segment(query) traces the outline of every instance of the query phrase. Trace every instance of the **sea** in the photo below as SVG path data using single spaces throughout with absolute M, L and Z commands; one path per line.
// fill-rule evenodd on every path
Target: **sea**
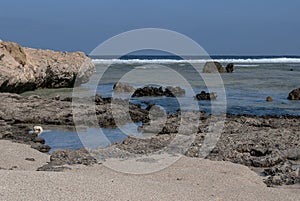
M 169 113 L 175 112 L 179 109 L 184 110 L 194 110 L 195 108 L 193 96 L 201 91 L 212 92 L 217 92 L 218 96 L 216 101 L 198 101 L 197 110 L 203 111 L 209 113 L 217 113 L 246 114 L 259 116 L 268 115 L 291 115 L 300 116 L 300 101 L 292 101 L 287 99 L 289 92 L 296 88 L 300 88 L 300 56 L 212 56 L 209 58 L 198 58 L 188 57 L 182 58 L 175 56 L 131 55 L 116 59 L 112 59 L 96 57 L 91 57 L 96 66 L 96 71 L 92 78 L 92 81 L 81 86 L 82 92 L 96 90 L 97 93 L 104 97 L 129 98 L 131 102 L 140 104 L 146 108 L 146 102 L 158 105 Z M 142 97 L 144 98 L 131 97 L 131 94 L 113 94 L 113 85 L 117 82 L 123 82 L 131 85 L 135 87 L 142 87 L 147 85 L 160 86 L 164 87 L 169 86 L 178 86 L 186 90 L 186 95 L 180 98 L 170 97 Z M 72 131 L 58 130 L 52 130 L 41 135 L 46 139 L 46 143 L 53 147 L 51 151 L 58 149 L 65 148 L 76 149 L 82 147 L 80 140 L 74 141 L 76 137 L 76 132 Z M 205 74 L 201 72 L 206 61 L 216 61 L 221 63 L 225 68 L 228 63 L 234 63 L 234 72 L 217 75 Z M 32 92 L 26 92 L 24 95 L 36 94 L 49 97 L 58 95 L 63 96 L 72 96 L 72 89 L 43 89 Z M 121 130 L 107 129 L 106 132 L 112 142 L 122 141 L 121 135 L 123 135 Z M 265 98 L 269 96 L 274 100 L 268 103 Z M 65 135 L 65 139 L 62 139 L 62 135 Z

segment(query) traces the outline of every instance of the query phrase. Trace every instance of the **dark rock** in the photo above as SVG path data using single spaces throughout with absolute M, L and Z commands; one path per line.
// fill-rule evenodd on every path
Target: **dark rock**
M 289 93 L 288 98 L 290 100 L 300 100 L 300 88 L 298 88 L 293 90 Z
M 58 164 L 62 165 L 66 164 L 71 165 L 76 164 L 91 165 L 96 163 L 97 162 L 96 159 L 91 156 L 84 148 L 77 150 L 69 150 L 67 149 L 54 151 L 51 156 L 50 159 L 50 161 L 54 164 Z
M 232 63 L 228 63 L 230 64 L 227 64 L 226 68 L 226 72 L 229 73 L 233 73 L 234 69 L 234 64 Z
M 138 97 L 153 96 L 164 96 L 164 91 L 162 87 L 157 87 L 145 86 L 147 87 L 139 88 L 137 89 L 132 96 L 134 97 Z
M 259 147 L 255 147 L 250 150 L 250 155 L 253 156 L 259 157 L 264 156 L 265 156 L 271 152 L 266 148 Z
M 196 94 L 195 98 L 198 100 L 216 100 L 217 96 L 218 95 L 214 92 L 210 93 L 206 93 L 205 91 L 201 91 L 201 93 L 197 94 Z
M 185 90 L 177 86 L 178 87 L 167 86 L 165 90 L 161 87 L 145 86 L 147 87 L 139 88 L 134 92 L 133 97 L 137 97 L 152 96 L 158 96 L 175 97 L 180 97 L 185 95 Z
M 43 166 L 38 168 L 37 171 L 45 171 L 58 172 L 62 172 L 66 170 L 71 170 L 71 168 L 62 166 L 57 166 L 50 163 L 48 164 L 47 164 Z
M 271 168 L 265 169 L 263 172 L 265 176 L 266 174 L 266 178 L 264 181 L 268 186 L 285 185 L 287 185 L 300 184 L 300 177 L 298 172 L 299 170 L 299 168 L 293 168 L 293 164 L 291 162 L 287 161 L 288 162 L 283 162 Z
M 62 99 L 61 100 L 61 101 L 70 102 L 72 102 L 72 97 L 66 97 Z
M 32 124 L 43 124 L 68 125 L 72 125 L 73 123 L 72 107 L 71 102 L 62 101 L 58 101 L 51 99 L 32 97 L 34 96 L 28 97 L 24 97 L 16 94 L 6 93 L 0 93 L 0 119 L 7 121 L 13 121 L 13 123 Z
M 33 142 L 43 144 L 45 144 L 45 139 L 37 137 L 33 139 Z
M 54 100 L 59 101 L 60 100 L 60 96 L 58 95 L 54 97 Z
M 222 65 L 218 62 L 206 62 L 203 69 L 203 73 L 225 73 L 225 70 Z
M 35 159 L 33 158 L 25 158 L 25 160 L 30 161 L 35 161 Z
M 39 143 L 35 143 L 31 145 L 31 148 L 35 149 L 43 153 L 48 153 L 50 151 L 51 147 L 50 146 Z

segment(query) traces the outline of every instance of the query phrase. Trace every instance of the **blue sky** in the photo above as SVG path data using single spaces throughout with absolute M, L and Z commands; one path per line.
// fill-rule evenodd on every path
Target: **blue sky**
M 25 46 L 66 51 L 72 51 L 79 50 L 88 53 L 102 42 L 117 34 L 137 28 L 164 28 L 179 32 L 188 36 L 200 44 L 209 54 L 216 55 L 290 55 L 300 55 L 300 0 L 193 0 L 79 0 L 53 0 L 49 1 L 33 0 L 3 0 L 0 6 L 0 38 L 4 40 L 15 41 Z

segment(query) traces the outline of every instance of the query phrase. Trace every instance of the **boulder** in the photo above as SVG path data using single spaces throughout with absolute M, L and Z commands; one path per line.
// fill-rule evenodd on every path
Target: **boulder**
M 268 102 L 272 102 L 273 101 L 272 97 L 268 96 L 267 98 L 266 96 L 266 101 Z
M 154 96 L 164 96 L 164 91 L 162 87 L 157 88 L 159 87 L 145 86 L 147 87 L 139 88 L 134 92 L 133 97 L 137 97 Z
M 120 94 L 121 93 L 134 93 L 135 89 L 135 88 L 129 85 L 124 83 L 118 82 L 119 83 L 115 83 L 113 87 L 114 91 L 114 93 Z
M 300 88 L 298 88 L 293 90 L 289 93 L 288 98 L 290 100 L 300 100 Z
M 51 147 L 50 146 L 39 143 L 35 143 L 31 145 L 31 148 L 35 149 L 43 153 L 48 153 L 50 151 Z
M 145 86 L 147 87 L 139 88 L 134 92 L 133 97 L 137 97 L 152 96 L 158 96 L 175 97 L 181 97 L 185 95 L 185 90 L 177 86 L 177 87 L 168 86 L 164 89 L 161 87 Z
M 94 65 L 88 57 L 84 53 L 80 52 L 65 53 L 61 52 L 55 52 L 51 50 L 41 50 L 23 47 L 13 42 L 0 42 L 0 92 L 9 92 L 20 93 L 31 90 L 34 90 L 38 88 L 50 88 L 73 87 L 76 79 L 76 84 L 79 84 L 87 82 L 94 71 Z M 81 67 L 82 72 L 78 73 Z
M 216 100 L 217 96 L 218 95 L 214 92 L 210 93 L 206 93 L 205 91 L 201 91 L 201 93 L 197 94 L 196 94 L 195 98 L 198 100 Z
M 203 69 L 203 73 L 225 73 L 225 69 L 224 68 L 219 62 L 212 61 L 210 62 L 206 62 Z
M 229 73 L 233 73 L 234 69 L 234 64 L 232 63 L 228 63 L 230 64 L 227 64 L 226 68 L 226 72 Z

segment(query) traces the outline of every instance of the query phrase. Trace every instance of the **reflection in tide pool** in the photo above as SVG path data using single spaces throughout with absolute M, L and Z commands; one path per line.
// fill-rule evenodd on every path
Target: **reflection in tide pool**
M 39 136 L 45 139 L 47 145 L 51 147 L 50 153 L 56 150 L 61 149 L 69 149 L 74 150 L 79 149 L 84 147 L 88 148 L 92 148 L 105 147 L 117 142 L 121 142 L 127 138 L 127 134 L 134 135 L 140 135 L 137 129 L 139 124 L 130 123 L 132 124 L 127 124 L 119 128 L 114 129 L 110 128 L 101 128 L 103 129 L 95 128 L 89 128 L 82 130 L 77 133 L 76 131 L 58 130 L 50 130 L 46 131 Z

